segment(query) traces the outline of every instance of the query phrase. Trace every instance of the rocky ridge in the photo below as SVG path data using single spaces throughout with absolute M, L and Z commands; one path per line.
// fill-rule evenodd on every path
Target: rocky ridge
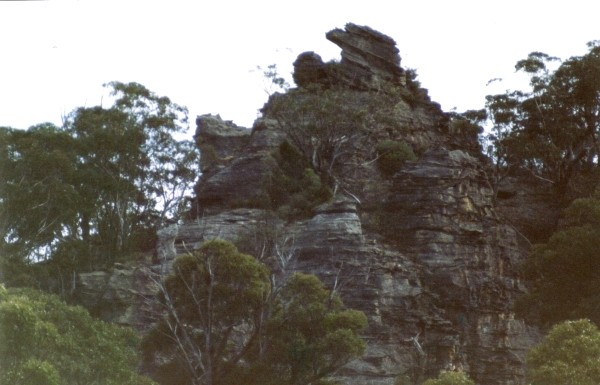
M 427 98 L 421 98 L 417 105 L 399 101 L 388 118 L 394 123 L 372 129 L 374 137 L 406 140 L 417 151 L 419 160 L 409 162 L 391 179 L 382 177 L 373 162 L 367 163 L 348 184 L 329 201 L 315 208 L 311 217 L 292 221 L 282 220 L 255 203 L 264 196 L 264 178 L 272 172 L 274 164 L 270 153 L 286 138 L 268 114 L 257 121 L 251 132 L 211 115 L 198 116 L 196 139 L 202 151 L 202 177 L 196 189 L 197 203 L 192 219 L 160 231 L 156 259 L 132 267 L 117 266 L 112 271 L 82 274 L 80 301 L 107 319 L 145 329 L 151 312 L 145 300 L 151 298 L 155 289 L 147 277 L 167 270 L 175 255 L 198 247 L 206 240 L 217 238 L 230 240 L 249 251 L 263 240 L 264 234 L 273 234 L 279 257 L 284 256 L 287 270 L 315 273 L 328 285 L 339 291 L 347 305 L 365 312 L 370 320 L 365 336 L 368 345 L 366 354 L 341 370 L 337 375 L 348 384 L 375 385 L 392 385 L 398 376 L 416 384 L 444 370 L 465 370 L 479 385 L 524 385 L 524 353 L 538 339 L 537 332 L 515 317 L 511 309 L 515 298 L 525 290 L 516 269 L 523 256 L 515 231 L 498 217 L 483 161 L 478 152 L 476 134 L 451 132 L 445 114 Z M 333 71 L 314 53 L 301 54 L 295 65 L 299 87 L 317 83 L 329 87 L 336 85 L 366 93 L 375 92 L 383 83 L 390 83 L 415 97 L 426 95 L 424 90 L 409 87 L 394 40 L 370 28 L 348 24 L 344 30 L 337 29 L 327 33 L 327 38 L 342 47 L 342 60 Z

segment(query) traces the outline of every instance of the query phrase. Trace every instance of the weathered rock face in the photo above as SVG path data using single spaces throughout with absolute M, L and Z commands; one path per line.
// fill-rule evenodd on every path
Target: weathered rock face
M 264 177 L 269 173 L 273 165 L 268 153 L 282 141 L 282 136 L 268 127 L 268 122 L 256 122 L 261 128 L 254 131 L 224 121 L 218 116 L 204 115 L 197 118 L 197 128 L 195 138 L 201 152 L 202 159 L 201 163 L 202 175 L 195 189 L 199 204 L 202 208 L 202 212 L 194 212 L 194 216 L 203 216 L 211 207 L 220 210 L 227 208 L 248 206 L 249 202 L 256 201 L 263 192 Z
M 352 84 L 369 87 L 381 80 L 397 83 L 403 83 L 404 73 L 400 66 L 400 56 L 394 40 L 387 36 L 366 26 L 360 26 L 350 23 L 343 29 L 333 29 L 325 37 L 342 48 L 341 75 Z
M 293 78 L 295 83 L 300 87 L 305 87 L 311 84 L 321 84 L 326 85 L 330 83 L 332 79 L 329 78 L 329 72 L 327 67 L 320 57 L 321 56 L 311 51 L 300 54 L 294 63 L 293 62 L 294 68 Z
M 526 350 L 536 339 L 537 334 L 520 320 L 516 320 L 511 310 L 513 300 L 525 290 L 519 278 L 517 268 L 522 258 L 517 242 L 517 236 L 511 227 L 499 221 L 492 205 L 492 192 L 481 165 L 476 159 L 458 150 L 450 151 L 438 149 L 425 154 L 418 162 L 410 164 L 395 177 L 393 191 L 386 206 L 392 220 L 387 223 L 387 231 L 397 235 L 393 241 L 397 249 L 418 265 L 422 274 L 419 278 L 423 291 L 432 295 L 431 303 L 437 309 L 432 312 L 445 321 L 445 326 L 438 330 L 435 322 L 423 321 L 425 325 L 420 336 L 423 340 L 423 348 L 434 345 L 439 355 L 432 364 L 432 370 L 462 368 L 481 384 L 496 383 L 515 384 L 523 382 L 523 357 Z M 435 339 L 443 339 L 444 344 L 428 341 L 428 333 L 433 333 Z
M 197 130 L 194 138 L 202 153 L 202 173 L 213 172 L 233 157 L 248 141 L 250 134 L 250 130 L 237 126 L 231 122 L 227 121 L 223 121 L 219 115 L 207 115 L 197 116 L 196 122 Z
M 496 210 L 506 222 L 511 224 L 519 233 L 519 239 L 529 245 L 539 243 L 545 243 L 550 235 L 556 230 L 564 208 L 564 203 L 556 199 L 556 194 L 552 185 L 547 181 L 532 178 L 530 174 L 523 173 L 510 176 L 503 179 L 497 187 Z
M 128 273 L 119 269 L 82 276 L 82 301 L 99 308 L 120 304 L 113 314 L 98 312 L 108 318 L 126 323 L 143 320 L 146 309 L 135 305 L 134 294 L 152 294 L 151 274 L 167 269 L 175 254 L 198 248 L 207 239 L 222 238 L 235 242 L 249 252 L 253 244 L 261 245 L 263 234 L 269 234 L 278 254 L 285 257 L 286 270 L 316 273 L 325 283 L 339 292 L 347 305 L 365 312 L 370 322 L 364 336 L 368 345 L 366 354 L 337 373 L 348 385 L 392 385 L 397 377 L 404 376 L 416 384 L 445 370 L 464 370 L 481 385 L 524 385 L 524 353 L 538 338 L 536 330 L 517 319 L 511 309 L 515 298 L 525 290 L 516 269 L 523 257 L 514 229 L 499 218 L 481 158 L 476 152 L 475 134 L 450 132 L 438 106 L 424 102 L 416 107 L 402 102 L 387 116 L 392 123 L 371 128 L 371 137 L 406 141 L 418 150 L 419 160 L 407 164 L 390 180 L 380 175 L 373 160 L 375 155 L 361 148 L 364 158 L 357 157 L 351 180 L 328 202 L 315 208 L 312 217 L 290 222 L 278 219 L 269 211 L 257 208 L 252 199 L 262 195 L 261 181 L 271 172 L 270 152 L 286 137 L 267 116 L 257 121 L 251 134 L 214 117 L 205 116 L 198 119 L 197 139 L 201 146 L 211 145 L 218 160 L 207 167 L 197 188 L 199 207 L 194 220 L 162 230 L 154 266 L 138 267 Z M 400 86 L 403 73 L 394 40 L 369 28 L 349 24 L 345 31 L 333 30 L 327 37 L 342 46 L 342 72 L 358 80 L 364 92 L 370 92 L 374 79 L 386 79 Z M 305 65 L 300 71 L 310 72 Z
M 148 330 L 155 318 L 156 310 L 156 296 L 158 292 L 158 288 L 156 279 L 164 273 L 164 266 L 159 264 L 153 265 L 141 261 L 134 265 L 116 265 L 111 270 L 79 274 L 78 280 L 78 290 L 75 300 L 89 310 L 91 314 L 104 320 L 132 327 L 142 332 Z
M 397 375 L 405 375 L 417 383 L 444 370 L 464 369 L 480 384 L 524 384 L 524 353 L 538 338 L 536 330 L 516 318 L 511 310 L 513 299 L 525 290 L 516 270 L 521 258 L 515 230 L 499 221 L 492 203 L 492 192 L 480 162 L 465 152 L 438 148 L 423 155 L 418 161 L 408 164 L 394 179 L 384 206 L 385 218 L 381 224 L 385 238 L 362 226 L 360 206 L 353 199 L 340 197 L 317 208 L 313 217 L 299 222 L 271 224 L 278 234 L 284 234 L 288 252 L 295 254 L 289 264 L 295 270 L 314 273 L 332 287 L 336 285 L 348 306 L 362 310 L 369 316 L 369 328 L 366 334 L 368 349 L 364 357 L 345 367 L 338 375 L 351 384 L 392 385 Z M 197 248 L 203 241 L 217 237 L 234 241 L 255 233 L 258 226 L 264 226 L 265 211 L 238 209 L 229 210 L 180 226 L 174 241 L 177 250 Z

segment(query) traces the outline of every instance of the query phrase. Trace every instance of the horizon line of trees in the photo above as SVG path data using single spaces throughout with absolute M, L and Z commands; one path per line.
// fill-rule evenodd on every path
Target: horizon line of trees
M 199 173 L 199 153 L 193 141 L 177 139 L 188 130 L 188 112 L 186 108 L 172 102 L 169 98 L 157 95 L 137 83 L 112 82 L 106 85 L 115 99 L 111 106 L 80 107 L 69 113 L 61 127 L 46 123 L 23 130 L 0 127 L 0 251 L 4 280 L 10 284 L 22 284 L 31 279 L 25 272 L 32 263 L 42 261 L 60 283 L 62 294 L 74 289 L 73 276 L 77 270 L 102 267 L 135 252 L 154 249 L 156 231 L 166 220 L 176 218 L 180 213 Z

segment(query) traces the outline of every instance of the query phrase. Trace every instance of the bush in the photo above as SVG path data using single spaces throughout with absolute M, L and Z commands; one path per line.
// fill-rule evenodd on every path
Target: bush
M 377 163 L 379 169 L 385 177 L 390 177 L 400 170 L 406 161 L 415 161 L 417 158 L 411 146 L 407 143 L 403 141 L 383 140 L 376 145 L 376 150 L 378 158 Z
M 30 289 L 6 289 L 0 285 L 0 364 L 0 385 L 111 384 L 129 385 L 140 384 L 148 380 L 137 375 L 137 336 L 132 330 L 95 320 L 82 308 L 67 305 L 54 296 Z
M 332 195 L 331 191 L 311 167 L 302 154 L 293 146 L 287 142 L 283 142 L 273 154 L 278 166 L 272 174 L 267 187 L 267 192 L 272 209 L 277 209 L 282 216 L 288 218 L 298 218 L 310 216 L 316 206 L 327 201 Z
M 555 325 L 541 343 L 530 350 L 527 355 L 528 380 L 530 384 L 559 385 L 567 384 L 588 385 L 596 385 L 600 376 L 600 330 L 589 320 L 583 319 L 576 321 L 568 321 Z

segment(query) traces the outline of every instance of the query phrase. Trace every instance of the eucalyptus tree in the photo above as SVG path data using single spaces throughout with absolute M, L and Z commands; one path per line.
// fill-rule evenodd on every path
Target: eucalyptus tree
M 154 368 L 153 377 L 162 384 L 225 385 L 234 384 L 261 385 L 276 384 L 299 385 L 318 384 L 352 359 L 361 355 L 366 346 L 358 334 L 366 325 L 366 317 L 362 312 L 345 308 L 339 296 L 329 290 L 313 275 L 295 274 L 280 286 L 274 287 L 271 282 L 269 269 L 253 257 L 239 252 L 233 244 L 220 240 L 214 240 L 206 243 L 195 253 L 179 257 L 174 262 L 172 274 L 158 284 L 162 309 L 155 327 L 145 338 L 142 345 L 143 361 L 147 368 Z
M 585 55 L 572 57 L 561 62 L 556 58 L 540 52 L 534 52 L 516 64 L 516 70 L 524 72 L 530 76 L 530 91 L 508 91 L 504 94 L 487 96 L 487 106 L 493 125 L 493 138 L 495 142 L 496 158 L 507 168 L 522 168 L 528 170 L 535 176 L 546 180 L 554 185 L 559 192 L 565 192 L 574 175 L 579 172 L 586 172 L 597 168 L 600 149 L 598 142 L 600 131 L 600 47 L 597 42 L 588 43 L 589 51 Z
M 0 231 L 3 259 L 13 261 L 12 266 L 43 260 L 51 260 L 59 269 L 59 276 L 69 275 L 76 270 L 92 268 L 96 265 L 111 263 L 116 259 L 136 250 L 154 248 L 154 232 L 168 219 L 176 217 L 198 174 L 199 153 L 192 141 L 181 139 L 187 130 L 187 109 L 153 93 L 138 83 L 108 83 L 113 99 L 111 106 L 80 107 L 66 117 L 63 127 L 43 123 L 24 131 L 6 128 L 0 132 L 0 170 L 2 177 L 0 184 Z

